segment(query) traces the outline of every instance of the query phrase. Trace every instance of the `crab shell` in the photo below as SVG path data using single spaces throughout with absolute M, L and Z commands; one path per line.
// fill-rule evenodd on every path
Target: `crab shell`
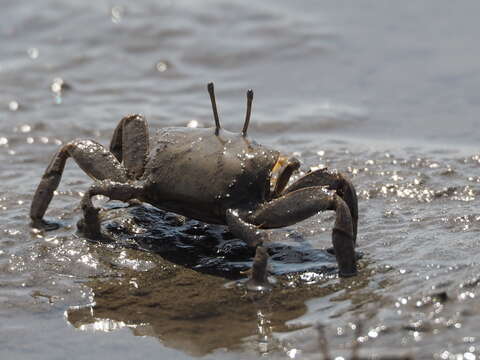
M 177 127 L 160 129 L 151 142 L 152 147 L 145 168 L 144 174 L 146 201 L 161 208 L 209 223 L 225 224 L 225 214 L 227 209 L 231 208 L 252 210 L 262 203 L 270 199 L 272 172 L 281 156 L 279 152 L 259 144 L 238 133 L 234 133 L 221 129 L 218 135 L 214 135 L 214 128 L 200 128 Z

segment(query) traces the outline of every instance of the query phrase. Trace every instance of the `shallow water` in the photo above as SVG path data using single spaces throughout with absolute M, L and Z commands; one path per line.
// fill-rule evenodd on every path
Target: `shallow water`
M 480 304 L 478 300 L 480 216 L 478 210 L 480 174 L 477 122 L 480 105 L 480 84 L 478 3 L 473 1 L 458 4 L 446 1 L 393 2 L 306 1 L 299 6 L 286 2 L 198 2 L 189 1 L 132 3 L 104 1 L 62 2 L 50 0 L 39 3 L 3 1 L 0 17 L 0 83 L 0 215 L 0 358 L 16 359 L 111 358 L 159 357 L 173 359 L 249 359 L 262 356 L 274 359 L 317 359 L 325 340 L 331 355 L 348 357 L 353 346 L 364 357 L 409 356 L 413 358 L 473 359 L 479 356 Z M 300 158 L 303 169 L 328 166 L 350 175 L 358 191 L 360 213 L 358 251 L 363 254 L 358 277 L 342 280 L 335 277 L 335 262 L 324 250 L 330 246 L 331 214 L 321 214 L 289 228 L 272 231 L 272 272 L 278 283 L 267 298 L 255 298 L 233 283 L 249 265 L 252 254 L 223 229 L 177 218 L 146 206 L 115 209 L 119 205 L 107 203 L 105 229 L 118 238 L 114 245 L 89 241 L 75 230 L 80 217 L 79 200 L 91 181 L 72 163 L 67 164 L 64 177 L 47 215 L 62 222 L 62 229 L 46 233 L 34 231 L 27 225 L 30 200 L 50 157 L 59 145 L 77 137 L 89 137 L 107 145 L 118 120 L 127 113 L 145 113 L 151 127 L 187 125 L 193 121 L 204 127 L 213 123 L 205 84 L 214 80 L 222 124 L 232 131 L 243 125 L 246 89 L 254 88 L 255 96 L 250 135 L 260 142 Z

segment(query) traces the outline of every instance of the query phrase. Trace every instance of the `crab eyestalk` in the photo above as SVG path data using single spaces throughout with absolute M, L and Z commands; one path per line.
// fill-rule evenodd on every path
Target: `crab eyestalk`
M 251 111 L 253 99 L 253 90 L 251 89 L 250 88 L 247 92 L 247 108 L 245 122 L 242 131 L 242 136 L 245 137 L 246 137 L 249 124 L 250 120 Z
M 214 86 L 213 82 L 209 82 L 207 86 L 208 91 L 210 96 L 215 122 L 216 127 L 215 132 L 215 136 L 219 134 L 220 127 L 221 128 L 217 109 L 214 91 Z

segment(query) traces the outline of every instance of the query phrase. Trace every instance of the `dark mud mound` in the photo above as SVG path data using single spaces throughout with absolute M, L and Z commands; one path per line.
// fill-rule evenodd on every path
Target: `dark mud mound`
M 234 238 L 225 226 L 207 224 L 143 204 L 126 207 L 113 207 L 103 212 L 103 233 L 117 245 L 146 251 L 158 254 L 168 261 L 205 273 L 221 276 L 230 279 L 238 279 L 246 276 L 242 273 L 250 269 L 254 254 L 254 250 L 246 245 L 242 240 Z M 293 232 L 287 232 L 283 230 L 275 230 L 272 237 L 274 241 L 266 244 L 270 258 L 270 270 L 272 274 L 281 275 L 296 273 L 334 274 L 336 270 L 336 258 L 324 250 L 314 248 Z M 282 243 L 287 238 L 287 243 Z

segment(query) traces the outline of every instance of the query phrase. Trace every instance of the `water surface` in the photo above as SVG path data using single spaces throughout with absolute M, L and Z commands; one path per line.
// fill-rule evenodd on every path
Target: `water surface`
M 2 1 L 0 72 L 0 215 L 0 357 L 20 359 L 111 358 L 159 357 L 173 359 L 251 359 L 262 355 L 274 359 L 317 359 L 324 339 L 332 356 L 349 356 L 352 347 L 367 357 L 409 356 L 413 358 L 470 359 L 478 357 L 480 304 L 478 300 L 480 216 L 478 210 L 480 157 L 477 118 L 480 109 L 479 4 L 471 0 L 460 4 L 447 1 L 400 2 L 304 1 L 300 5 L 287 2 L 149 1 L 138 3 L 102 1 L 63 2 L 48 0 L 41 3 Z M 81 215 L 78 203 L 91 181 L 71 162 L 47 214 L 63 223 L 62 229 L 47 233 L 33 231 L 28 224 L 29 201 L 52 154 L 62 144 L 76 137 L 88 137 L 107 145 L 117 123 L 125 114 L 144 113 L 152 127 L 214 124 L 205 85 L 214 80 L 222 123 L 230 130 L 240 129 L 244 118 L 246 89 L 254 88 L 255 96 L 250 135 L 260 142 L 300 158 L 303 170 L 327 166 L 351 176 L 359 195 L 360 215 L 358 249 L 363 254 L 358 277 L 342 280 L 335 275 L 335 261 L 324 251 L 329 245 L 333 214 L 321 214 L 295 226 L 273 232 L 272 271 L 278 282 L 269 298 L 249 297 L 241 287 L 224 287 L 249 266 L 251 253 L 227 234 L 225 229 L 182 220 L 146 206 L 115 209 L 119 204 L 107 204 L 105 229 L 118 236 L 115 245 L 89 241 L 75 230 Z M 223 257 L 214 256 L 212 249 L 223 252 Z

